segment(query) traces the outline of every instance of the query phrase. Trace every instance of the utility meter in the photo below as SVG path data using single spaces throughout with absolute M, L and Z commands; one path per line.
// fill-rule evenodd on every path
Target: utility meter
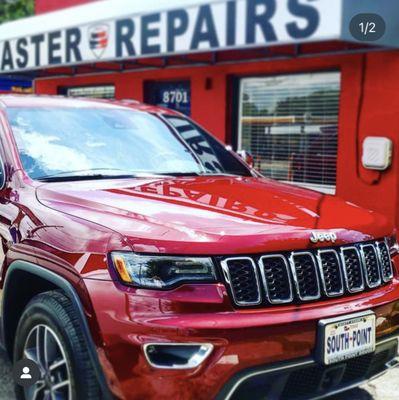
M 391 165 L 392 151 L 392 141 L 385 137 L 374 137 L 370 136 L 365 138 L 363 142 L 363 146 L 362 163 L 364 167 L 368 169 L 379 170 L 385 170 Z

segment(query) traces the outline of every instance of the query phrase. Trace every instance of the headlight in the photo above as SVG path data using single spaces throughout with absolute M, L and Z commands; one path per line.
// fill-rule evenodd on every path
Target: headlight
M 180 257 L 158 256 L 146 256 L 129 253 L 115 252 L 111 254 L 112 262 L 121 280 L 125 283 L 144 288 L 163 289 L 167 289 L 183 283 L 196 282 L 216 282 L 215 268 L 211 258 L 205 257 Z

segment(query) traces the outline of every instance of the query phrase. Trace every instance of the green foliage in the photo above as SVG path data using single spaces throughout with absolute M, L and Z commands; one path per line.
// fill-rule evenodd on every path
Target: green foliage
M 0 23 L 29 16 L 34 14 L 34 0 L 0 0 Z

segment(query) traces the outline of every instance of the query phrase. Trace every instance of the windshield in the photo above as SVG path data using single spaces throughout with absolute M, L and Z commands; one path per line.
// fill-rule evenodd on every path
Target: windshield
M 85 176 L 94 176 L 99 177 L 155 174 L 170 175 L 232 174 L 239 175 L 248 175 L 248 170 L 216 141 L 208 143 L 208 150 L 214 154 L 215 162 L 209 163 L 202 155 L 203 151 L 202 147 L 193 147 L 178 133 L 173 133 L 168 124 L 156 116 L 146 113 L 126 109 L 108 108 L 9 108 L 7 112 L 23 166 L 30 178 L 39 179 Z M 202 131 L 204 139 L 211 137 Z

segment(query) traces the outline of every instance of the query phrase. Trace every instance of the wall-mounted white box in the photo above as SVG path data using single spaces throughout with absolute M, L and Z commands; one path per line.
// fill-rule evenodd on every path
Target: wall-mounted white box
M 385 137 L 374 137 L 370 136 L 365 138 L 363 142 L 363 146 L 362 163 L 364 167 L 368 169 L 379 170 L 385 170 L 391 165 L 392 153 L 392 141 Z

